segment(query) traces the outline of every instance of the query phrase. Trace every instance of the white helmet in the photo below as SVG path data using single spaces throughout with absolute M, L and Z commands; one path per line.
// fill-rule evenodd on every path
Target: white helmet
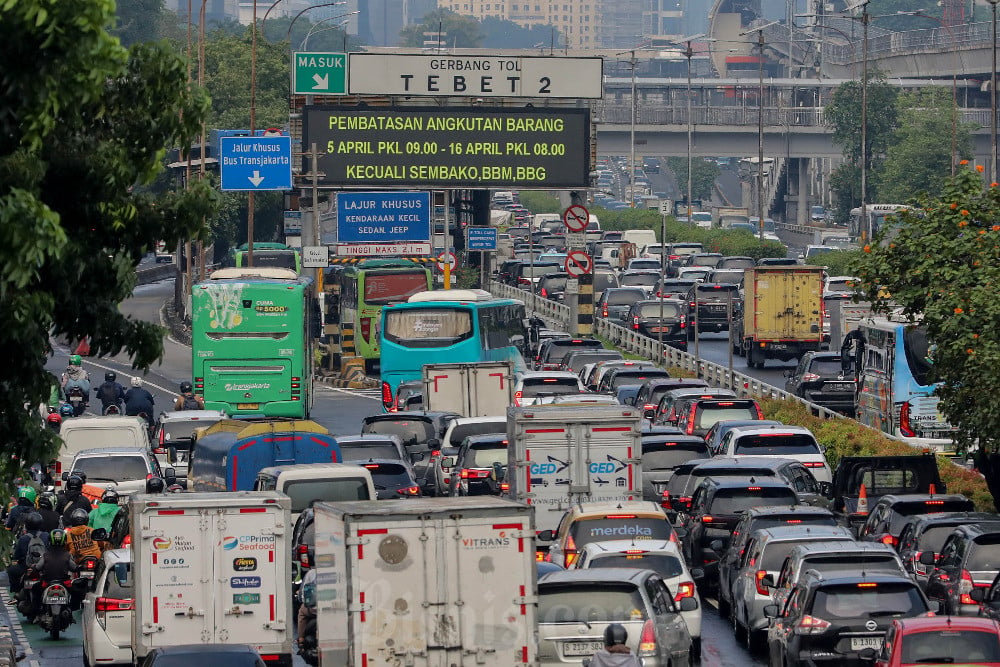
M 137 376 L 135 376 L 131 378 L 131 386 L 136 388 L 141 387 L 142 383 L 142 379 Z

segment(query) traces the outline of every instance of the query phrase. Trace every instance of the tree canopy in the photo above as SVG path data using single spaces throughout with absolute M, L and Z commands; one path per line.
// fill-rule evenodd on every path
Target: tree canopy
M 139 44 L 126 51 L 107 31 L 115 16 L 112 0 L 49 1 L 45 0 L 0 0 L 0 58 L 6 65 L 0 95 L 0 306 L 7 316 L 0 335 L 0 345 L 11 353 L 0 372 L 0 430 L 4 435 L 5 456 L 0 461 L 0 475 L 9 480 L 17 467 L 50 457 L 56 442 L 36 411 L 17 409 L 23 405 L 38 405 L 48 399 L 52 377 L 44 368 L 51 335 L 72 340 L 89 337 L 94 355 L 127 353 L 137 368 L 146 368 L 162 355 L 162 331 L 157 326 L 125 317 L 117 305 L 133 292 L 136 263 L 161 239 L 171 245 L 202 232 L 201 220 L 212 215 L 217 195 L 203 183 L 179 194 L 155 197 L 146 189 L 159 172 L 166 147 L 190 145 L 208 108 L 206 95 L 187 86 L 185 62 L 160 44 Z
M 487 48 L 501 48 L 505 49 L 518 48 L 530 49 L 535 48 L 549 49 L 553 44 L 557 47 L 560 43 L 560 34 L 550 25 L 521 26 L 515 22 L 495 17 L 484 17 L 481 22 L 482 30 L 484 35 L 482 47 Z
M 720 166 L 714 161 L 699 157 L 692 159 L 692 198 L 706 200 L 711 199 L 714 184 L 720 173 Z M 687 196 L 687 159 L 683 157 L 667 157 L 667 165 L 676 177 L 678 188 L 682 198 Z
M 963 165 L 956 177 L 946 179 L 938 197 L 922 196 L 919 208 L 900 213 L 898 231 L 865 247 L 857 267 L 867 299 L 884 312 L 898 303 L 904 316 L 923 325 L 931 342 L 932 369 L 930 380 L 943 383 L 938 390 L 942 415 L 958 430 L 959 443 L 968 446 L 977 443 L 984 454 L 1000 451 L 1000 404 L 989 398 L 1000 395 L 1000 301 L 995 297 L 1000 286 L 1000 189 L 995 182 L 984 189 L 980 166 L 975 170 Z M 995 499 L 1000 497 L 1000 468 L 984 457 L 980 464 Z
M 406 26 L 400 32 L 400 46 L 409 47 L 422 47 L 427 37 L 425 33 L 441 34 L 447 48 L 477 48 L 482 46 L 484 37 L 481 24 L 474 17 L 462 15 L 447 9 L 437 9 L 425 15 L 420 23 Z

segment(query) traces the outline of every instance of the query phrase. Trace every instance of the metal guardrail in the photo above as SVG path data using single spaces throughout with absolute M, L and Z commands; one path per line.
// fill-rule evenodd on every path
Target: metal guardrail
M 167 264 L 158 264 L 154 267 L 138 269 L 136 272 L 138 277 L 138 284 L 141 285 L 151 284 L 163 280 L 176 277 L 176 266 L 172 263 Z
M 770 385 L 758 379 L 671 347 L 666 347 L 662 361 L 663 365 L 677 367 L 694 373 L 699 377 L 716 386 L 734 391 L 738 396 L 768 399 L 787 399 L 796 400 L 806 405 L 812 415 L 824 419 L 849 419 L 843 415 L 834 412 Z M 660 349 L 658 340 L 647 337 L 603 319 L 595 318 L 595 332 L 621 349 L 658 363 Z M 570 310 L 568 306 L 537 297 L 528 292 L 491 280 L 489 289 L 494 295 L 522 300 L 537 316 L 557 326 L 569 328 Z

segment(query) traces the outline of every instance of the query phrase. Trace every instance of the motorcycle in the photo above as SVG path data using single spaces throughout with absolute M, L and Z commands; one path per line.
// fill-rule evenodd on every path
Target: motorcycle
M 106 416 L 114 416 L 121 415 L 122 411 L 120 406 L 116 404 L 109 404 L 104 410 L 103 414 Z
M 73 408 L 73 416 L 81 416 L 84 412 L 87 406 L 86 396 L 81 388 L 77 386 L 73 386 L 67 393 L 68 399 Z
M 64 581 L 43 583 L 44 587 L 41 593 L 41 601 L 34 621 L 43 629 L 48 632 L 51 639 L 58 639 L 60 633 L 67 629 L 74 621 L 71 608 L 71 590 L 74 585 L 74 581 L 66 580 Z
M 33 593 L 35 587 L 41 584 L 40 577 L 37 572 L 30 571 L 22 577 L 22 587 L 15 596 L 17 610 L 27 619 L 28 623 L 34 623 L 37 612 L 35 600 Z
M 305 624 L 298 647 L 298 653 L 309 666 L 317 667 L 319 663 L 315 590 L 315 581 L 307 582 L 303 580 L 304 585 L 300 587 L 296 595 L 300 604 L 305 606 L 312 612 Z

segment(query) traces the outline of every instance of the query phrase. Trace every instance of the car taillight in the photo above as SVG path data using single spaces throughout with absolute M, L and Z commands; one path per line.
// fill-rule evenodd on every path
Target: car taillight
M 420 491 L 420 487 L 415 485 L 397 489 L 396 493 L 402 496 L 415 496 L 419 495 Z
M 804 373 L 801 378 L 801 382 L 809 382 L 819 380 L 821 376 L 817 374 L 813 373 Z
M 523 284 L 528 285 L 526 284 L 531 284 L 531 281 L 527 279 L 522 277 L 518 277 L 517 279 L 517 283 L 519 284 Z
M 608 317 L 608 309 L 606 304 L 602 309 L 602 316 L 606 318 Z
M 657 647 L 656 642 L 656 634 L 654 625 L 652 619 L 648 619 L 644 624 L 641 632 L 638 655 L 641 657 L 655 655 Z
M 510 488 L 510 487 L 509 483 L 503 482 L 499 484 L 500 492 L 504 493 L 509 492 Z
M 692 405 L 689 413 L 687 422 L 686 431 L 687 435 L 692 435 L 694 430 L 695 421 L 696 413 L 696 406 Z
M 360 317 L 361 332 L 362 338 L 366 340 L 370 340 L 372 318 L 368 317 Z
M 704 523 L 713 523 L 714 521 L 714 517 L 710 515 L 705 515 L 701 517 L 701 521 Z
M 887 545 L 891 547 L 895 547 L 898 542 L 897 538 L 890 534 L 884 534 L 880 540 L 882 543 Z
M 803 462 L 804 467 L 811 468 L 823 468 L 826 464 L 822 462 Z
M 577 558 L 577 551 L 575 541 L 571 535 L 567 537 L 567 539 L 564 550 L 564 567 L 568 569 Z
M 682 598 L 689 597 L 694 597 L 696 592 L 695 584 L 692 582 L 683 582 L 678 584 L 677 588 L 677 592 L 674 599 L 675 602 L 679 602 Z
M 95 600 L 95 612 L 127 611 L 134 610 L 134 604 L 132 599 L 121 599 L 100 597 Z
M 686 316 L 682 315 L 681 317 L 680 315 L 680 325 L 679 325 L 681 329 L 685 329 L 687 325 L 687 320 Z
M 432 450 L 431 453 L 431 457 L 437 457 L 441 456 L 441 450 Z
M 387 410 L 393 403 L 393 396 L 392 389 L 388 382 L 382 381 L 382 401 L 383 405 Z
M 808 615 L 804 615 L 796 625 L 794 632 L 798 635 L 810 635 L 821 634 L 831 627 L 831 622 Z
M 518 408 L 521 404 L 521 400 L 523 395 L 522 391 L 519 390 L 514 393 L 514 405 Z
M 540 290 L 540 294 L 543 298 L 547 298 L 548 296 L 548 290 L 544 287 L 543 286 Z
M 900 410 L 899 425 L 900 433 L 905 437 L 915 437 L 915 432 L 912 428 L 910 422 L 910 410 L 911 408 L 909 400 L 902 403 Z
M 301 568 L 308 569 L 310 566 L 308 556 L 308 546 L 304 544 L 300 544 L 297 548 L 297 559 Z
M 639 329 L 639 318 L 634 316 L 633 321 L 633 327 L 634 331 Z
M 764 596 L 770 596 L 769 589 L 761 584 L 763 578 L 767 575 L 767 571 L 761 570 L 757 570 L 755 576 L 755 582 L 757 593 Z
M 971 596 L 972 590 L 977 586 L 988 588 L 990 584 L 975 584 L 968 570 L 962 570 L 960 584 L 959 582 L 960 603 L 964 605 L 979 605 Z

